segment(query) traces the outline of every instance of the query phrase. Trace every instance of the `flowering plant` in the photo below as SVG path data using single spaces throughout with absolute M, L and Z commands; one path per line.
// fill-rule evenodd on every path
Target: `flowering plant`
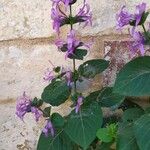
M 86 95 L 78 90 L 77 84 L 85 79 L 90 79 L 103 72 L 109 66 L 109 62 L 103 59 L 94 59 L 86 61 L 77 68 L 76 65 L 76 60 L 83 60 L 86 55 L 91 44 L 84 43 L 77 38 L 75 33 L 74 24 L 80 23 L 85 25 L 83 26 L 92 25 L 92 14 L 89 5 L 86 0 L 83 1 L 83 5 L 79 10 L 76 15 L 73 14 L 72 9 L 77 0 L 52 0 L 53 6 L 51 12 L 51 17 L 53 21 L 53 28 L 57 33 L 59 37 L 60 33 L 60 28 L 65 25 L 69 25 L 70 29 L 66 41 L 59 39 L 55 43 L 59 51 L 65 53 L 65 59 L 72 59 L 73 63 L 73 69 L 67 69 L 61 66 L 54 66 L 53 70 L 48 70 L 45 72 L 44 79 L 50 83 L 44 89 L 40 99 L 36 98 L 32 99 L 24 92 L 23 96 L 18 98 L 16 114 L 22 121 L 26 113 L 33 113 L 37 122 L 38 122 L 40 117 L 44 117 L 46 121 L 38 142 L 37 150 L 97 150 L 106 150 L 111 149 L 113 143 L 116 143 L 117 150 L 127 150 L 132 149 L 139 150 L 146 150 L 150 149 L 150 143 L 145 144 L 146 140 L 143 140 L 150 137 L 149 133 L 140 134 L 144 131 L 148 131 L 150 123 L 149 113 L 149 109 L 145 110 L 137 104 L 131 101 L 132 97 L 149 96 L 150 94 L 150 57 L 145 55 L 144 44 L 150 44 L 150 31 L 146 29 L 144 25 L 149 14 L 146 10 L 146 5 L 144 2 L 136 7 L 136 14 L 130 14 L 125 8 L 125 6 L 122 7 L 121 12 L 117 14 L 117 28 L 120 29 L 128 25 L 132 26 L 130 33 L 134 40 L 132 44 L 129 45 L 132 55 L 139 51 L 142 56 L 134 59 L 125 65 L 118 74 L 114 87 L 105 87 L 99 90 Z M 51 106 L 58 106 L 65 102 L 68 99 L 72 101 L 72 110 L 68 116 L 62 116 L 58 113 L 51 113 Z M 119 109 L 123 110 L 123 116 L 121 117 L 111 116 L 107 117 L 102 114 L 102 107 L 106 107 L 115 110 Z M 138 26 L 143 26 L 144 32 L 137 31 Z M 61 8 L 62 4 L 64 7 L 65 12 Z M 48 105 L 44 105 L 45 102 Z

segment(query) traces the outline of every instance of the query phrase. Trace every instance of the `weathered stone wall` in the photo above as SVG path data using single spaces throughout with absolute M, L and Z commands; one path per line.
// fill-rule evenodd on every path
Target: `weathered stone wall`
M 15 109 L 16 97 L 22 94 L 23 91 L 27 91 L 28 94 L 32 96 L 40 96 L 42 89 L 47 83 L 43 82 L 43 73 L 47 67 L 51 67 L 48 60 L 52 61 L 54 65 L 59 65 L 70 66 L 71 61 L 64 59 L 64 54 L 58 52 L 54 44 L 53 45 L 56 35 L 52 29 L 52 25 L 50 15 L 51 4 L 50 0 L 1 0 L 0 3 L 0 126 L 0 150 L 35 150 L 36 148 L 37 139 L 41 126 L 36 124 L 31 115 L 26 116 L 24 123 L 15 117 Z M 119 41 L 128 40 L 127 30 L 122 34 L 116 32 L 115 27 L 115 14 L 124 4 L 128 6 L 130 10 L 134 10 L 134 5 L 142 1 L 140 0 L 89 0 L 89 2 L 93 11 L 93 27 L 88 27 L 84 29 L 82 26 L 75 26 L 78 32 L 78 36 L 87 42 L 91 36 L 94 38 L 94 43 L 86 59 L 93 58 L 100 58 L 104 57 L 104 41 Z M 94 88 L 101 87 L 101 81 L 98 77 L 97 81 L 93 86 L 90 82 L 89 86 Z M 63 27 L 61 31 L 64 38 L 67 31 L 67 27 Z M 76 4 L 74 11 L 82 2 L 82 0 Z M 150 0 L 143 0 L 145 1 L 150 6 Z M 63 111 L 63 107 L 56 110 Z

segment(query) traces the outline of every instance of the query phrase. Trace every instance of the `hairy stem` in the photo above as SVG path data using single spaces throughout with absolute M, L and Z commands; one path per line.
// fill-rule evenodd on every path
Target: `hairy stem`
M 74 58 L 73 61 L 73 71 L 75 75 L 76 67 L 76 63 Z M 76 85 L 76 81 L 74 79 L 74 93 L 78 92 L 77 91 Z M 72 17 L 72 6 L 70 4 L 70 17 Z M 70 26 L 72 31 L 73 29 L 73 25 L 71 21 Z

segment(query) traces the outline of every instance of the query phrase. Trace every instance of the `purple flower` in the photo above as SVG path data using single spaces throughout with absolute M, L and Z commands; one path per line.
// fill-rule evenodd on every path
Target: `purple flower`
M 84 43 L 80 41 L 76 38 L 75 32 L 74 30 L 70 30 L 70 32 L 67 37 L 67 42 L 63 41 L 65 40 L 60 40 L 60 39 L 55 42 L 56 45 L 60 51 L 66 52 L 65 58 L 67 58 L 75 53 L 75 50 L 79 47 L 86 47 L 88 49 L 90 48 L 93 42 L 93 38 L 92 41 L 89 43 Z
M 117 23 L 117 29 L 120 29 L 125 26 L 129 24 L 131 20 L 132 21 L 134 17 L 134 16 L 127 11 L 125 6 L 124 5 L 121 9 L 121 11 L 116 15 Z
M 63 0 L 63 4 L 64 3 L 67 8 L 71 2 L 72 3 L 73 0 Z
M 140 22 L 144 12 L 145 12 L 146 8 L 146 3 L 142 3 L 142 4 L 136 6 L 136 12 L 135 14 L 131 14 L 125 9 L 126 7 L 124 6 L 122 7 L 120 13 L 119 12 L 116 16 L 117 22 L 117 28 L 120 29 L 124 26 L 129 24 L 130 22 L 135 21 L 135 26 L 137 26 Z
M 75 113 L 78 113 L 83 102 L 83 97 L 81 96 L 79 97 L 78 98 L 77 103 L 75 107 Z
M 58 48 L 59 51 L 64 45 L 65 43 L 66 45 L 65 41 L 58 39 L 60 40 L 56 40 L 55 43 L 55 44 Z
M 66 18 L 66 15 L 60 11 L 59 6 L 56 6 L 52 8 L 51 13 L 51 17 L 53 21 L 53 29 L 56 30 L 56 31 L 59 35 L 60 31 L 60 27 L 61 27 L 63 23 Z
M 39 110 L 39 109 L 35 107 L 31 107 L 31 112 L 35 115 L 35 119 L 37 123 L 38 122 L 40 117 L 44 114 Z
M 75 35 L 75 31 L 73 30 L 71 30 L 67 37 L 67 51 L 66 56 L 67 58 L 70 54 L 74 54 L 76 48 L 79 46 L 80 43 L 81 42 L 77 40 Z
M 144 3 L 137 5 L 136 8 L 135 21 L 136 19 L 136 26 L 140 23 L 142 16 L 146 9 L 146 3 Z
M 49 120 L 47 120 L 47 122 L 43 130 L 42 131 L 45 135 L 47 138 L 50 133 L 53 138 L 55 134 L 52 122 Z
M 71 86 L 72 80 L 72 72 L 70 71 L 66 71 L 65 76 L 67 82 L 67 86 Z
M 130 33 L 134 40 L 133 44 L 130 46 L 131 51 L 134 55 L 139 49 L 142 56 L 145 54 L 144 43 L 145 40 L 143 34 L 142 36 L 141 32 L 137 32 L 136 33 L 135 28 L 133 28 Z
M 19 97 L 17 100 L 16 110 L 16 114 L 22 121 L 26 113 L 32 112 L 35 116 L 35 119 L 37 122 L 42 115 L 42 112 L 37 108 L 33 106 L 32 105 L 32 101 L 30 97 L 26 95 L 25 91 L 23 94 L 23 96 Z
M 26 113 L 31 111 L 31 98 L 27 96 L 25 92 L 22 94 L 24 95 L 18 98 L 17 99 L 16 111 L 16 115 L 22 120 L 23 120 L 24 116 Z
M 44 74 L 43 80 L 44 78 L 45 81 L 49 81 L 49 82 L 53 80 L 55 78 L 54 71 L 49 69 L 49 67 Z
M 79 10 L 79 11 L 76 16 L 77 17 L 79 21 L 84 22 L 85 22 L 85 23 L 84 27 L 88 25 L 89 23 L 92 27 L 92 12 L 90 11 L 90 7 L 86 2 L 85 0 L 83 7 L 80 9 Z
M 52 0 L 54 6 L 55 5 L 59 5 L 60 2 L 62 2 L 67 8 L 70 4 L 71 2 L 72 4 L 73 0 Z

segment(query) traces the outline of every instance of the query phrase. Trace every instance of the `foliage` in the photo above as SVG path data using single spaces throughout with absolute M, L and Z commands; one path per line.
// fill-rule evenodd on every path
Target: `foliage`
M 145 110 L 137 104 L 131 100 L 134 99 L 138 99 L 142 96 L 150 96 L 150 56 L 145 56 L 145 52 L 144 45 L 150 43 L 150 31 L 146 29 L 144 25 L 149 14 L 146 10 L 146 4 L 142 3 L 136 7 L 138 13 L 132 14 L 126 11 L 124 6 L 121 11 L 117 16 L 117 24 L 120 29 L 129 24 L 132 27 L 131 34 L 135 42 L 130 47 L 133 56 L 136 52 L 141 53 L 142 56 L 135 58 L 126 64 L 118 73 L 115 83 L 112 87 L 104 87 L 87 95 L 83 92 L 82 94 L 78 89 L 77 84 L 85 80 L 90 80 L 107 69 L 110 62 L 103 59 L 95 59 L 89 60 L 83 63 L 77 68 L 76 65 L 76 60 L 83 60 L 87 54 L 90 47 L 91 43 L 85 43 L 77 39 L 75 34 L 74 25 L 78 23 L 87 25 L 91 24 L 92 15 L 87 1 L 84 1 L 83 6 L 75 16 L 72 11 L 73 5 L 78 1 L 74 0 L 52 0 L 53 4 L 52 13 L 53 27 L 59 35 L 60 33 L 60 28 L 68 24 L 70 28 L 66 41 L 60 39 L 56 41 L 56 45 L 61 52 L 65 53 L 65 59 L 69 59 L 73 61 L 73 69 L 67 69 L 60 66 L 55 66 L 52 64 L 54 70 L 49 70 L 45 73 L 44 80 L 48 81 L 48 86 L 45 87 L 43 91 L 40 99 L 36 98 L 32 99 L 24 93 L 23 96 L 18 98 L 19 101 L 16 108 L 17 110 L 16 114 L 23 120 L 25 114 L 30 112 L 34 114 L 37 122 L 42 115 L 46 119 L 46 124 L 42 131 L 38 141 L 37 150 L 110 150 L 114 149 L 121 150 L 150 150 L 150 144 L 149 140 L 150 136 L 150 109 L 148 108 Z M 72 101 L 72 111 L 66 116 L 62 116 L 59 113 L 51 112 L 51 107 L 55 106 L 59 106 L 68 100 Z M 113 116 L 105 117 L 102 111 L 106 107 L 113 111 L 118 110 L 122 110 L 123 116 Z M 137 26 L 142 26 L 144 32 L 137 32 Z M 64 5 L 65 9 L 61 10 L 60 6 Z

